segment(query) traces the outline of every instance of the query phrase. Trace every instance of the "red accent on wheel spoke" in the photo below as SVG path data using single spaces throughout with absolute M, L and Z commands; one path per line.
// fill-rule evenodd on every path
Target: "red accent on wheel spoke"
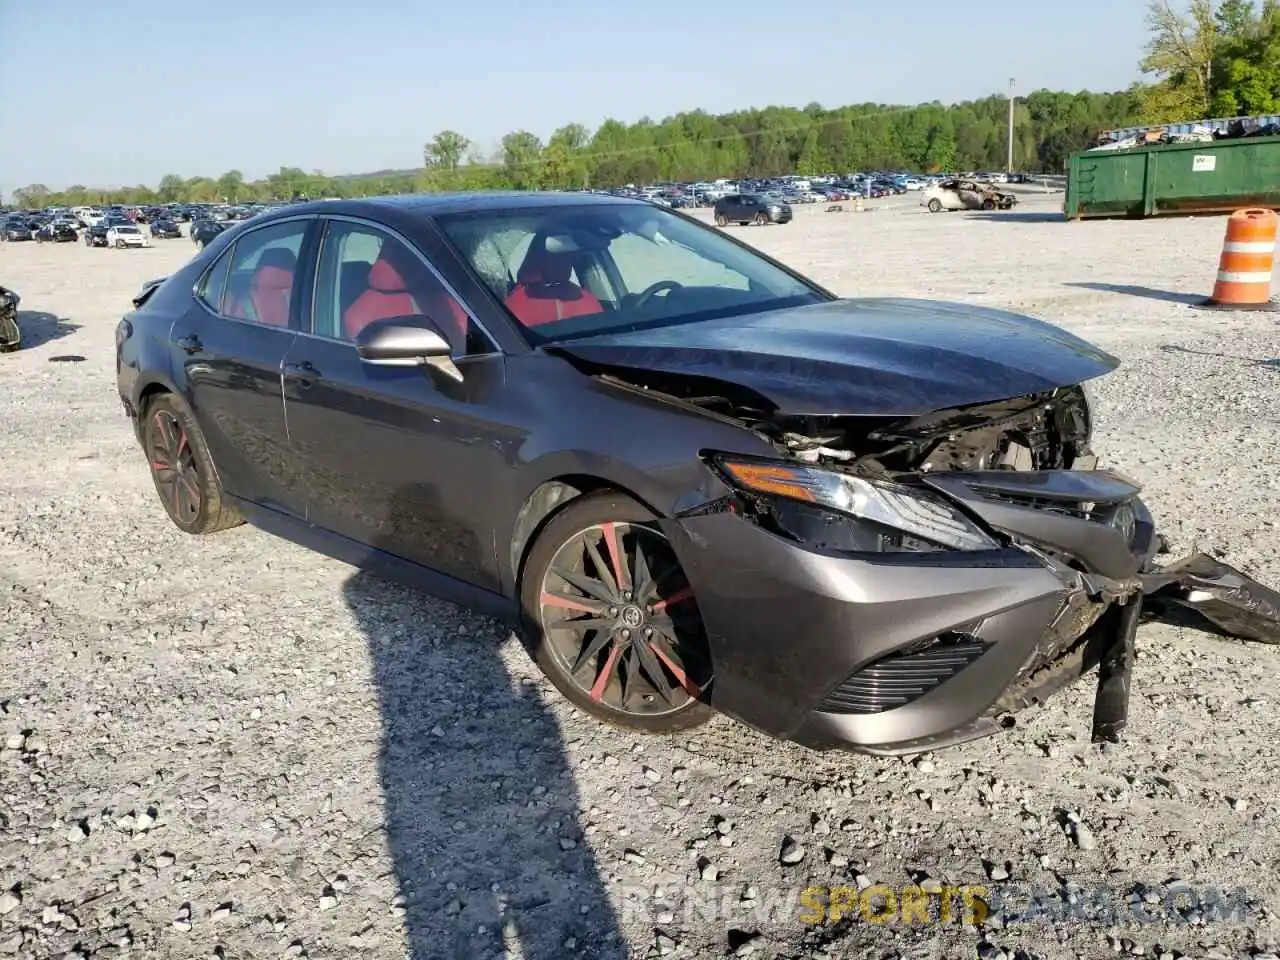
M 153 461 L 151 465 L 154 470 L 161 471 L 171 469 L 170 464 L 158 461 Z
M 693 591 L 692 587 L 687 587 L 669 597 L 664 599 L 653 605 L 652 612 L 657 613 L 664 611 L 668 606 L 676 604 L 692 598 L 693 596 Z
M 692 682 L 682 668 L 657 645 L 650 641 L 649 646 L 675 678 L 682 688 L 692 697 L 698 697 L 701 691 Z
M 601 524 L 602 531 L 613 569 L 614 576 L 619 590 L 628 591 L 631 587 L 629 572 L 623 561 L 621 548 L 618 540 L 616 524 L 612 522 Z
M 608 685 L 610 677 L 621 653 L 621 646 L 615 645 L 608 655 L 605 664 L 592 687 L 589 694 L 592 700 L 600 701 Z
M 541 603 L 544 605 L 593 614 L 599 612 L 599 606 L 590 606 L 585 602 L 576 602 L 566 597 L 544 592 L 541 597 Z
M 178 452 L 180 454 L 187 448 L 187 438 L 184 430 L 179 433 Z

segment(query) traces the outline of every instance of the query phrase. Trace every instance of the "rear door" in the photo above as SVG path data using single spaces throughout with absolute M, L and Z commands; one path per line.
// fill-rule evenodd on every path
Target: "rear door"
M 486 419 L 492 397 L 502 388 L 505 366 L 497 347 L 411 243 L 365 221 L 334 218 L 325 227 L 316 275 L 311 329 L 294 340 L 284 363 L 285 406 L 293 452 L 308 491 L 308 519 L 317 526 L 471 584 L 498 590 L 490 507 L 506 471 L 504 431 Z M 413 314 L 429 316 L 453 343 L 453 359 L 464 380 L 454 383 L 422 367 L 389 367 L 362 362 L 351 339 L 369 321 Z
M 234 496 L 299 517 L 305 516 L 305 498 L 294 473 L 285 421 L 281 377 L 284 358 L 301 322 L 301 293 L 308 271 L 296 267 L 305 263 L 316 224 L 314 217 L 274 222 L 242 235 L 210 266 L 197 285 L 194 305 L 172 326 L 171 339 L 175 369 L 182 368 L 186 398 L 202 430 L 224 488 Z

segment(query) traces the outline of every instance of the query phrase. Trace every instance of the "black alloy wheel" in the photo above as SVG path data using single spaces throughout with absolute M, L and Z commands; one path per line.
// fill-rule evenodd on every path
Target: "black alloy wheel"
M 147 406 L 143 428 L 143 443 L 157 492 L 170 518 L 179 529 L 192 534 L 205 534 L 235 526 L 243 522 L 231 507 L 226 504 L 203 438 L 190 414 L 170 394 L 160 394 Z
M 686 729 L 706 721 L 713 713 L 706 703 L 713 675 L 707 639 L 694 593 L 667 538 L 658 527 L 652 514 L 630 499 L 617 494 L 604 493 L 581 497 L 551 520 L 531 551 L 521 594 L 535 660 L 558 689 L 578 707 L 602 719 L 630 729 L 659 733 Z

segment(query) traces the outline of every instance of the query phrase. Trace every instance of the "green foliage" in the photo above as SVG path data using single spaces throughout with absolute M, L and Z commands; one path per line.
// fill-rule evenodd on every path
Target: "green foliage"
M 656 122 L 646 117 L 632 124 L 606 119 L 593 134 L 577 122 L 560 127 L 544 144 L 535 134 L 522 130 L 506 134 L 491 162 L 479 155 L 470 140 L 456 131 L 441 131 L 423 146 L 423 168 L 335 178 L 289 166 L 251 183 L 234 169 L 217 178 L 165 175 L 153 191 L 145 187 L 105 190 L 76 186 L 55 194 L 39 184 L 14 192 L 14 202 L 31 206 L 188 201 L 237 202 L 379 195 L 419 191 L 511 189 L 568 189 L 729 177 L 835 173 L 880 169 L 922 172 L 1004 169 L 1006 150 L 1008 99 L 997 96 L 948 106 L 936 102 L 912 107 L 860 103 L 828 110 L 813 102 L 802 109 L 776 106 L 717 115 L 694 109 Z M 1069 152 L 1083 148 L 1100 130 L 1136 123 L 1141 105 L 1139 92 L 1069 93 L 1041 90 L 1017 101 L 1013 157 L 1019 170 L 1059 172 Z
M 1184 13 L 1173 8 L 1172 0 L 1152 0 L 1147 17 L 1151 36 L 1140 68 L 1158 79 L 1143 91 L 1143 120 L 1153 123 L 1189 121 L 1215 116 L 1247 116 L 1280 112 L 1280 2 L 1264 0 L 1260 9 L 1250 0 L 1222 0 L 1215 6 L 1213 0 L 1190 0 Z

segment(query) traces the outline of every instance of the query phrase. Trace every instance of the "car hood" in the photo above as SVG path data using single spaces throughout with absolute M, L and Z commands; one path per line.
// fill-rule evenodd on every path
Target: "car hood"
M 656 328 L 583 337 L 557 345 L 554 349 L 590 366 L 708 378 L 737 385 L 761 395 L 782 414 L 917 416 L 936 410 L 1043 392 L 1102 375 L 1120 365 L 1117 358 L 1049 323 L 1001 310 L 937 301 L 886 298 L 840 300 L 791 309 Z

